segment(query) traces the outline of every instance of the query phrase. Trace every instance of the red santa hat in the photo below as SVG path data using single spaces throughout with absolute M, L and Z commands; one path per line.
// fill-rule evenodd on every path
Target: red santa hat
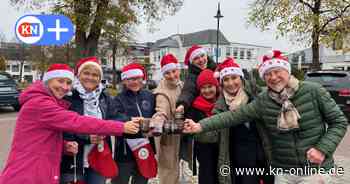
M 206 56 L 207 52 L 206 49 L 198 45 L 191 45 L 193 46 L 189 48 L 186 53 L 184 62 L 185 64 L 186 65 L 190 65 L 188 64 L 192 63 L 193 59 L 203 54 L 205 54 Z
M 103 75 L 103 71 L 101 65 L 101 64 L 98 58 L 94 56 L 90 57 L 88 57 L 80 59 L 77 64 L 75 69 L 75 73 L 78 77 L 79 76 L 84 67 L 89 66 L 93 66 L 97 68 L 100 73 L 100 77 L 102 80 Z
M 233 58 L 229 57 L 227 57 L 223 62 L 219 64 L 216 70 L 215 75 L 216 78 L 220 78 L 220 82 L 225 76 L 230 75 L 238 75 L 242 77 L 244 77 L 244 74 L 242 70 L 239 65 L 240 64 L 237 64 Z
M 215 77 L 214 78 L 214 73 L 213 71 L 209 69 L 206 69 L 202 71 L 199 75 L 196 82 L 197 88 L 198 90 L 203 86 L 207 84 L 210 84 L 216 86 L 217 88 L 219 87 L 219 83 Z
M 121 79 L 123 80 L 136 77 L 143 77 L 144 81 L 145 80 L 147 79 L 145 70 L 143 66 L 137 63 L 130 63 L 122 68 Z
M 161 71 L 163 75 L 168 71 L 171 70 L 176 69 L 180 69 L 180 64 L 178 62 L 177 58 L 171 54 L 166 54 L 168 55 L 163 56 L 161 60 Z
M 72 69 L 66 64 L 62 64 L 56 63 L 58 64 L 54 64 L 50 65 L 50 66 L 47 71 L 44 75 L 43 78 L 43 82 L 45 82 L 45 83 L 49 80 L 55 78 L 68 78 L 73 81 L 74 79 L 74 74 Z
M 258 68 L 260 77 L 264 80 L 264 74 L 269 70 L 273 68 L 282 68 L 287 70 L 289 74 L 290 72 L 291 74 L 291 66 L 286 57 L 282 56 L 282 52 L 278 50 L 273 50 L 271 54 L 267 55 L 264 55 L 261 63 Z

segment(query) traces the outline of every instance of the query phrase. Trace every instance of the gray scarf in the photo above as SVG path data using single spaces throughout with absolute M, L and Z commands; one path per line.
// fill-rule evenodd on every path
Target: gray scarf
M 277 103 L 282 105 L 282 107 L 279 115 L 277 121 L 277 126 L 279 130 L 284 131 L 288 131 L 294 129 L 298 129 L 299 125 L 298 120 L 300 119 L 300 115 L 294 105 L 289 99 L 294 96 L 295 92 L 298 90 L 299 86 L 299 81 L 295 77 L 291 75 L 288 83 L 286 87 L 279 93 L 277 93 L 271 90 L 268 90 L 268 93 L 271 98 Z
M 79 93 L 80 98 L 83 100 L 84 106 L 84 115 L 92 116 L 98 118 L 98 119 L 102 119 L 102 115 L 101 111 L 99 107 L 99 98 L 101 94 L 103 89 L 103 85 L 100 83 L 98 87 L 93 91 L 91 92 L 87 92 L 78 79 L 74 82 L 73 88 L 77 90 Z

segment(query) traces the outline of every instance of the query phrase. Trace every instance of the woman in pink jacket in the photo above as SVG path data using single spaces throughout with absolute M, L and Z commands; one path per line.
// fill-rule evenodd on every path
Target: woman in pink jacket
M 20 95 L 19 100 L 22 106 L 17 119 L 12 145 L 6 165 L 0 176 L 0 184 L 59 184 L 60 161 L 63 150 L 63 143 L 62 132 L 68 132 L 92 134 L 107 135 L 121 135 L 125 133 L 133 134 L 138 132 L 139 126 L 136 121 L 131 121 L 124 124 L 120 122 L 101 120 L 85 116 L 81 116 L 76 113 L 67 110 L 70 104 L 62 98 L 71 90 L 74 74 L 67 64 L 53 64 L 45 74 L 42 82 L 37 82 L 30 86 Z

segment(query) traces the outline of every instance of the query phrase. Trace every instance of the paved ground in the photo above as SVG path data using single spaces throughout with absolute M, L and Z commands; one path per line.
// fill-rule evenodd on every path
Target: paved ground
M 0 171 L 1 171 L 5 163 L 12 139 L 12 135 L 15 125 L 17 113 L 13 112 L 12 108 L 0 108 Z M 350 184 L 350 126 L 349 130 L 345 137 L 336 151 L 335 158 L 337 166 L 344 168 L 345 172 L 344 176 L 334 176 L 335 184 Z M 186 166 L 184 166 L 182 178 L 182 183 L 191 183 L 190 172 Z M 149 183 L 155 184 L 158 183 L 156 178 Z M 195 180 L 196 182 L 196 177 Z

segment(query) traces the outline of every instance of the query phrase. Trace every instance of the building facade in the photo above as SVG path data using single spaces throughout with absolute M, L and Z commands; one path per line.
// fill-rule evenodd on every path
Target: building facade
M 154 80 L 160 80 L 161 76 L 160 69 L 160 61 L 162 57 L 166 54 L 171 53 L 177 57 L 179 61 L 182 68 L 187 68 L 184 64 L 184 59 L 187 49 L 196 44 L 201 46 L 207 50 L 209 56 L 216 60 L 216 37 L 217 33 L 216 30 L 205 30 L 201 31 L 187 34 L 179 34 L 173 35 L 163 39 L 157 40 L 153 45 L 150 50 L 150 62 L 153 66 L 152 71 Z M 240 64 L 243 69 L 250 70 L 256 67 L 258 63 L 259 57 L 268 51 L 272 49 L 271 47 L 249 44 L 233 42 L 228 41 L 224 35 L 220 31 L 219 34 L 218 63 L 222 62 L 226 57 L 233 57 Z
M 329 46 L 327 46 L 320 44 L 319 50 L 319 54 L 321 69 L 326 70 L 343 70 L 350 71 L 350 33 L 341 39 L 337 39 L 333 41 L 333 43 Z M 312 49 L 311 47 L 289 54 L 288 56 L 292 62 L 295 66 L 306 71 L 310 69 L 312 62 Z
M 30 61 L 26 60 L 29 56 L 29 48 L 26 46 L 22 44 L 11 42 L 0 42 L 0 56 L 4 57 L 6 61 L 6 69 L 5 71 L 11 75 L 15 80 L 20 81 L 25 81 L 30 83 L 36 80 L 40 79 L 40 74 L 35 70 Z M 22 73 L 22 79 L 20 79 L 21 71 Z

